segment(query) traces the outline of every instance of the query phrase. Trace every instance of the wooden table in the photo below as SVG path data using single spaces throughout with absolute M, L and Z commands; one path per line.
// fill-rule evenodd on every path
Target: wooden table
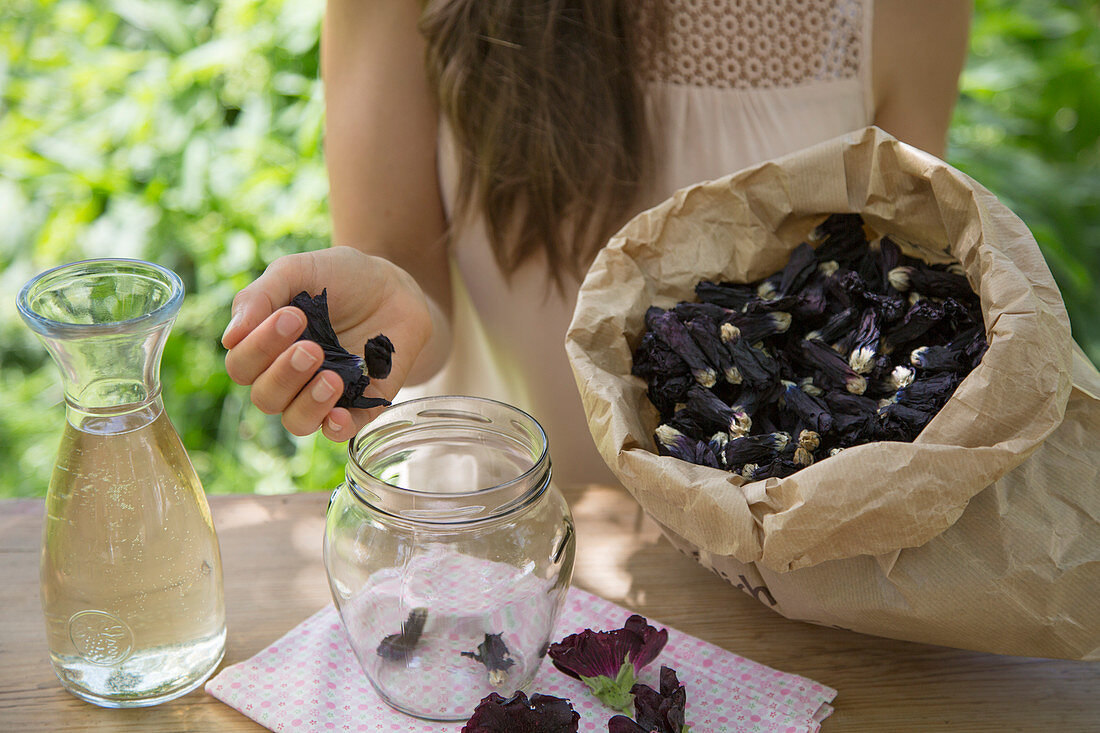
M 574 584 L 659 621 L 775 668 L 804 675 L 838 689 L 834 713 L 824 724 L 823 731 L 1046 731 L 1100 731 L 1100 664 L 996 656 L 878 638 L 791 621 L 777 615 L 675 551 L 622 489 L 590 487 L 567 492 L 579 532 Z M 38 554 L 43 508 L 42 500 L 0 501 L 0 731 L 257 731 L 263 728 L 200 690 L 159 707 L 127 710 L 99 709 L 63 691 L 50 668 L 39 601 Z M 225 664 L 234 664 L 255 654 L 331 600 L 320 553 L 327 492 L 284 496 L 213 496 L 210 501 L 222 549 L 229 632 Z

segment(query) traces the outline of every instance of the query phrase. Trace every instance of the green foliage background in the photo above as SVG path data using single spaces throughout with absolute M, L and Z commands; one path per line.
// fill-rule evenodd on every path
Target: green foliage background
M 63 262 L 95 256 L 141 257 L 165 264 L 183 275 L 188 295 L 165 351 L 162 370 L 167 407 L 208 491 L 271 493 L 333 488 L 341 479 L 345 451 L 321 438 L 296 438 L 248 404 L 247 391 L 232 384 L 224 372 L 220 337 L 233 295 L 279 255 L 328 245 L 327 185 L 321 153 L 323 100 L 318 71 L 318 35 L 324 0 L 6 0 L 0 10 L 0 386 L 0 496 L 44 495 L 64 418 L 56 369 L 14 311 L 15 294 L 33 274 Z M 948 159 L 999 195 L 1033 230 L 1061 287 L 1079 343 L 1100 363 L 1100 307 L 1094 299 L 1100 264 L 1100 8 L 1095 0 L 1053 3 L 1040 0 L 977 0 L 969 59 L 951 132 Z

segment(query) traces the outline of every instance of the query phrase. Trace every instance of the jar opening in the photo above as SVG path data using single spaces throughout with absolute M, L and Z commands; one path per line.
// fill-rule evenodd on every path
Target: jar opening
M 547 437 L 538 422 L 521 410 L 493 400 L 461 396 L 422 398 L 394 405 L 364 429 L 349 443 L 348 481 L 364 501 L 377 509 L 420 521 L 433 518 L 442 521 L 469 521 L 510 511 L 533 491 L 542 491 L 549 477 L 550 465 Z

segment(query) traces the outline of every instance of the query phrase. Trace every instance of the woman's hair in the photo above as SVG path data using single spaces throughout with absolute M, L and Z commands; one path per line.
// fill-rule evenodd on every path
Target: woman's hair
M 460 170 L 453 219 L 465 223 L 473 212 L 482 213 L 497 261 L 506 274 L 512 274 L 527 259 L 543 249 L 554 281 L 561 286 L 565 272 L 578 277 L 604 242 L 630 215 L 641 184 L 650 170 L 652 154 L 641 93 L 634 70 L 634 25 L 628 21 L 625 0 L 426 0 L 420 28 L 427 42 L 428 75 L 457 143 Z

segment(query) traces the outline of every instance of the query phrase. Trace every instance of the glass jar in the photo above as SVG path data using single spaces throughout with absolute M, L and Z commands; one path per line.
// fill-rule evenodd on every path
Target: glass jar
M 413 400 L 390 407 L 351 440 L 345 481 L 334 493 L 328 509 L 324 553 L 331 590 L 349 640 L 370 682 L 388 704 L 406 713 L 431 720 L 467 719 L 481 699 L 494 691 L 506 697 L 529 686 L 547 649 L 569 584 L 576 548 L 570 509 L 552 482 L 547 436 L 532 416 L 505 404 L 475 397 L 447 396 Z
M 41 594 L 52 666 L 64 687 L 80 698 L 104 707 L 137 707 L 160 703 L 180 696 L 202 684 L 222 659 L 226 635 L 219 547 L 204 492 L 179 437 L 164 410 L 159 377 L 160 353 L 183 300 L 183 285 L 178 275 L 158 265 L 134 260 L 93 260 L 61 266 L 37 276 L 22 289 L 18 301 L 19 313 L 43 343 L 61 371 L 67 420 L 48 490 L 40 563 Z

